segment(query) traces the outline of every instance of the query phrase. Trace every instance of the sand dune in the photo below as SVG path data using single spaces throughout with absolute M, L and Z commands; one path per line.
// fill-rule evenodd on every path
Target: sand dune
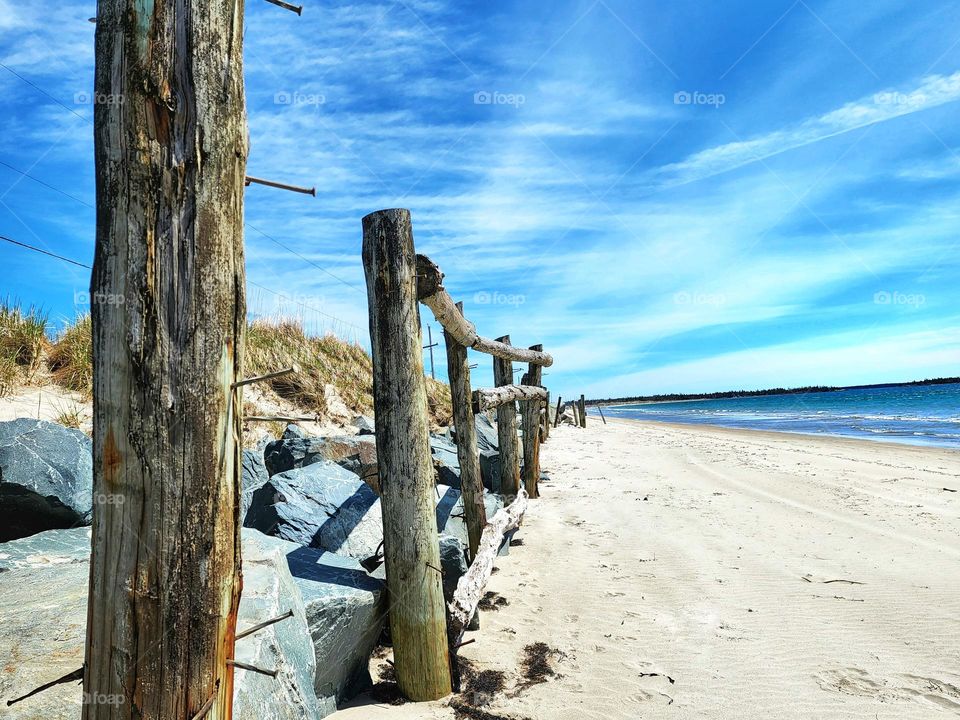
M 490 587 L 510 600 L 499 612 L 484 612 L 477 641 L 462 651 L 480 669 L 506 670 L 509 688 L 484 709 L 496 716 L 537 718 L 879 718 L 934 718 L 960 715 L 960 516 L 960 483 L 960 452 L 794 435 L 613 421 L 586 429 L 559 428 L 544 447 L 543 464 L 552 479 L 530 511 L 523 529 L 524 543 L 500 564 Z M 561 677 L 521 690 L 517 668 L 524 646 L 541 640 L 560 652 L 551 662 Z M 366 699 L 335 718 L 452 718 L 447 702 L 392 707 Z

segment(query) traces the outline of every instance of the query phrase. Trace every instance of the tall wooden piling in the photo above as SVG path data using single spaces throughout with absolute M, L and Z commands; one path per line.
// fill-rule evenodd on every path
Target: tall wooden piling
M 579 402 L 579 420 L 581 428 L 586 428 L 587 424 L 586 412 L 585 397 L 582 393 Z
M 376 435 L 384 531 L 384 550 L 390 607 L 390 624 L 398 686 L 406 696 L 415 701 L 433 700 L 451 693 L 451 682 L 434 497 L 434 473 L 430 453 L 426 394 L 417 295 L 416 263 L 409 210 L 395 209 L 378 211 L 363 218 L 363 262 L 367 284 L 373 366 Z
M 464 517 L 468 533 L 470 562 L 477 554 L 483 529 L 486 524 L 486 515 L 483 496 L 483 487 L 478 452 L 475 421 L 472 406 L 470 374 L 467 349 L 445 330 L 444 334 L 446 349 L 449 381 L 456 434 L 457 453 L 460 467 L 461 488 L 464 505 Z M 462 313 L 463 303 L 456 303 L 457 310 Z
M 531 499 L 539 497 L 538 490 L 538 485 L 540 473 L 539 452 L 540 440 L 540 410 L 542 402 L 539 398 L 521 403 L 522 436 L 523 440 L 523 485 Z M 531 364 L 521 384 L 529 386 L 541 386 L 542 370 L 540 365 Z M 534 351 L 543 351 L 543 345 L 534 345 L 529 348 Z
M 226 720 L 232 717 L 234 640 L 241 585 L 239 518 L 241 391 L 234 387 L 241 374 L 246 313 L 243 250 L 243 200 L 247 145 L 242 48 L 244 4 L 241 0 L 199 2 L 100 0 L 96 16 L 95 95 L 115 101 L 94 104 L 97 228 L 91 297 L 111 300 L 92 303 L 94 508 L 83 686 L 84 697 L 112 699 L 82 703 L 83 720 L 166 720 L 192 717 L 202 709 L 208 720 Z
M 553 425 L 554 429 L 559 426 L 561 413 L 562 403 L 562 396 L 558 396 Z
M 497 422 L 501 469 L 501 493 L 510 500 L 519 493 L 520 485 L 519 452 L 516 419 L 516 406 L 513 402 L 497 407 Z M 498 387 L 513 384 L 513 369 L 511 360 L 494 356 L 493 361 L 494 385 Z M 494 341 L 510 346 L 510 337 L 506 335 Z

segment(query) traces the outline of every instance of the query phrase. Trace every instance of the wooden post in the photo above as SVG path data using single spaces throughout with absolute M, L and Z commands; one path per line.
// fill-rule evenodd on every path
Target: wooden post
M 549 438 L 550 423 L 549 418 L 549 411 L 551 404 L 550 394 L 548 390 L 546 401 L 543 405 L 540 421 L 540 426 L 541 442 L 547 442 Z
M 434 496 L 435 481 L 429 443 L 429 425 L 417 296 L 416 266 L 410 212 L 402 209 L 376 211 L 364 218 L 362 255 L 368 293 L 372 355 L 376 436 L 384 532 L 384 551 L 390 607 L 389 615 L 398 685 L 403 694 L 415 701 L 435 700 L 452 692 Z
M 586 428 L 587 426 L 585 398 L 583 394 L 581 394 L 579 402 L 579 413 L 580 417 L 579 419 L 581 428 Z
M 501 474 L 501 494 L 510 500 L 518 494 L 520 487 L 519 452 L 516 422 L 516 406 L 511 402 L 497 408 L 498 439 L 500 452 Z M 512 385 L 513 380 L 513 369 L 511 360 L 495 356 L 493 360 L 494 384 L 498 386 Z M 495 343 L 510 346 L 510 337 L 509 335 L 495 339 Z
M 562 396 L 558 396 L 558 399 L 555 413 L 554 426 L 556 429 L 559 425 L 561 413 L 562 403 Z
M 486 519 L 482 482 L 471 393 L 470 375 L 467 350 L 448 332 L 444 330 L 448 370 L 448 375 L 456 434 L 457 453 L 460 467 L 461 488 L 464 507 L 464 519 L 467 527 L 469 544 L 469 558 L 471 563 L 476 556 Z M 463 303 L 457 303 L 456 307 L 462 313 Z
M 434 357 L 433 349 L 435 346 L 432 339 L 432 331 L 428 323 L 427 327 L 428 331 L 428 344 L 430 360 L 431 378 L 435 380 L 436 378 L 435 372 Z
M 539 455 L 540 435 L 539 431 L 541 399 L 534 399 L 521 403 L 522 415 L 523 461 L 523 484 L 528 496 L 532 499 L 539 497 L 538 486 L 540 471 Z M 540 365 L 530 364 L 523 380 L 524 385 L 539 387 L 542 379 L 542 369 Z M 534 345 L 529 348 L 534 351 L 543 351 L 543 345 Z
M 239 517 L 241 391 L 234 387 L 241 374 L 246 317 L 243 248 L 243 200 L 247 145 L 242 48 L 244 5 L 242 0 L 175 1 L 99 0 L 96 31 L 95 88 L 94 129 L 97 198 L 96 248 L 90 297 L 116 299 L 92 304 L 94 507 L 83 690 L 85 697 L 113 699 L 82 704 L 83 720 L 168 720 L 193 717 L 202 708 L 208 720 L 232 718 L 234 637 L 241 584 Z

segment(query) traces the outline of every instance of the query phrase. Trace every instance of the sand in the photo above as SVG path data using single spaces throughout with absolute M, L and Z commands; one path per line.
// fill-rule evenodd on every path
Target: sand
M 819 437 L 623 421 L 603 425 L 592 419 L 588 430 L 560 427 L 543 448 L 542 466 L 552 477 L 521 528 L 524 543 L 500 561 L 489 588 L 510 600 L 499 612 L 484 612 L 477 641 L 461 650 L 480 669 L 505 670 L 509 687 L 484 709 L 495 717 L 560 718 L 718 718 L 891 719 L 960 716 L 960 492 L 960 464 L 960 452 Z M 365 697 L 333 718 L 453 718 L 446 701 L 389 707 Z M 560 652 L 550 661 L 559 676 L 529 688 L 517 688 L 524 645 L 541 641 Z

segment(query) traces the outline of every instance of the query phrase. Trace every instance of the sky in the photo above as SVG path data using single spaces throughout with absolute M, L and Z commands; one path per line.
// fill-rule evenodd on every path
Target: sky
M 246 0 L 245 67 L 250 139 L 248 174 L 317 189 L 315 198 L 254 185 L 246 191 L 245 247 L 251 317 L 300 317 L 311 332 L 334 332 L 369 347 L 365 285 L 360 257 L 362 216 L 381 208 L 404 207 L 412 211 L 416 247 L 444 269 L 447 288 L 485 337 L 509 334 L 515 345 L 541 344 L 555 357 L 543 383 L 565 398 L 884 382 L 960 374 L 960 5 L 944 1 L 732 0 L 718 4 L 687 0 L 508 1 L 418 0 L 355 2 L 305 0 L 301 17 L 261 0 Z M 22 3 L 0 0 L 0 234 L 88 264 L 93 261 L 95 193 L 92 136 L 94 2 Z M 0 296 L 42 305 L 59 324 L 86 310 L 89 271 L 0 241 Z M 437 377 L 447 376 L 440 328 L 424 307 L 423 322 L 432 328 Z M 491 359 L 471 352 L 475 386 L 492 384 Z

